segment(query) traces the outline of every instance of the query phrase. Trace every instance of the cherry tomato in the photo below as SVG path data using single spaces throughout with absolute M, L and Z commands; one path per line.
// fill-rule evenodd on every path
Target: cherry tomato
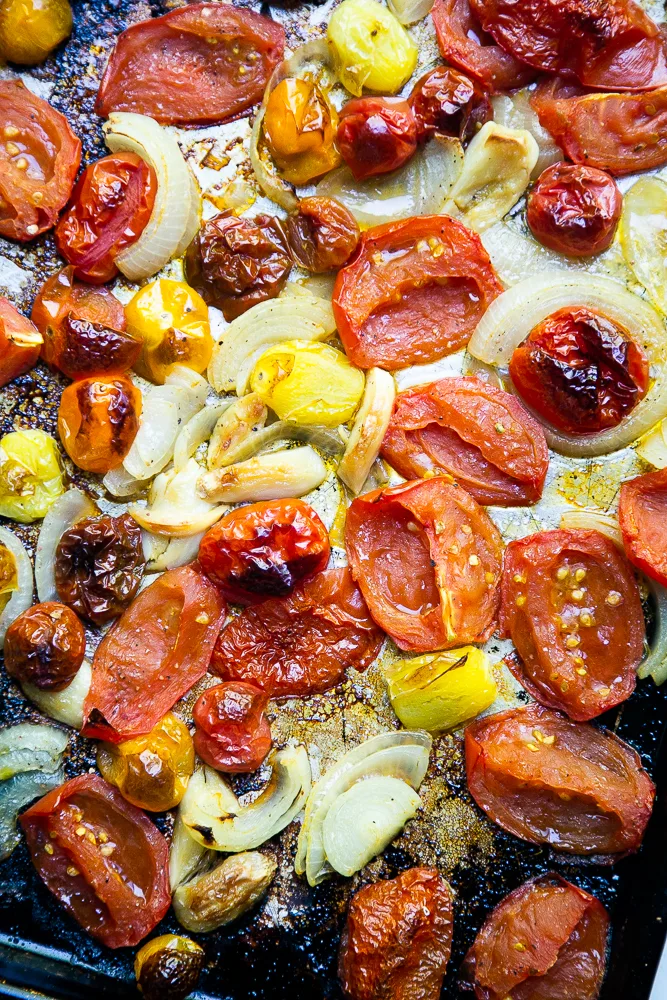
M 660 469 L 625 482 L 621 485 L 618 515 L 625 550 L 631 562 L 650 577 L 667 587 L 667 548 L 665 541 L 667 530 L 667 469 Z
M 34 301 L 31 317 L 32 321 L 45 339 L 43 353 L 44 361 L 57 367 L 61 351 L 60 344 L 69 341 L 63 324 L 67 316 L 121 333 L 126 330 L 125 310 L 121 302 L 106 288 L 96 288 L 75 280 L 73 267 L 69 266 L 49 277 L 41 287 Z
M 108 379 L 90 378 L 72 383 L 63 392 L 58 413 L 58 431 L 63 447 L 76 466 L 87 471 L 103 474 L 120 465 L 130 449 L 138 430 L 142 404 L 141 392 L 124 375 Z
M 264 715 L 270 696 L 255 685 L 239 681 L 231 681 L 207 689 L 196 702 L 193 709 L 193 718 L 196 728 L 194 739 L 195 750 L 201 759 L 218 770 L 229 772 L 252 772 L 258 769 L 271 749 L 272 742 L 270 726 Z
M 563 309 L 553 314 L 532 330 L 528 337 L 513 353 L 510 364 L 510 376 L 520 397 L 544 419 L 558 429 L 570 434 L 583 434 L 617 426 L 645 395 L 649 384 L 649 365 L 643 350 L 630 339 L 630 333 L 607 317 L 584 307 Z
M 220 635 L 212 656 L 211 671 L 227 680 L 242 680 L 257 685 L 272 697 L 291 696 L 307 696 L 329 690 L 341 681 L 348 666 L 363 671 L 376 657 L 384 638 L 370 618 L 361 593 L 348 570 L 341 568 L 322 572 L 298 587 L 287 598 L 273 598 L 246 609 L 229 623 Z
M 411 868 L 394 879 L 380 881 L 363 888 L 352 897 L 342 938 L 339 959 L 339 975 L 344 994 L 355 1000 L 438 1000 L 450 955 L 453 929 L 453 902 L 450 888 L 435 868 Z
M 357 181 L 398 169 L 411 158 L 417 148 L 417 125 L 408 102 L 401 98 L 391 97 L 367 97 L 350 100 L 342 109 L 336 139 L 338 148 L 343 159 L 352 172 Z
M 534 704 L 486 717 L 471 724 L 465 731 L 466 766 L 469 790 L 477 803 L 495 823 L 519 838 L 568 853 L 599 856 L 601 862 L 611 862 L 638 849 L 651 814 L 655 789 L 636 752 L 611 732 L 583 723 L 572 722 L 563 715 Z
M 157 179 L 154 169 L 137 154 L 123 152 L 104 157 L 86 168 L 76 184 L 69 206 L 57 224 L 55 231 L 56 246 L 59 252 L 74 268 L 75 277 L 94 284 L 101 284 L 111 280 L 119 273 L 114 260 L 122 250 L 136 242 L 146 226 L 152 214 L 157 188 Z
M 360 368 L 381 367 L 391 370 L 438 359 L 464 347 L 490 303 L 503 289 L 478 236 L 456 220 L 446 216 L 423 216 L 375 227 L 362 234 L 359 249 L 352 262 L 339 272 L 334 289 L 333 308 L 340 337 L 350 360 Z
M 289 249 L 297 264 L 310 272 L 322 273 L 339 268 L 346 264 L 356 249 L 360 236 L 359 226 L 347 208 L 335 199 L 324 197 L 309 197 L 301 200 L 298 212 L 288 217 L 286 227 Z
M 466 957 L 463 968 L 464 978 L 481 1000 L 503 1000 L 510 996 L 555 1000 L 597 1000 L 604 977 L 609 933 L 609 915 L 597 899 L 553 872 L 541 875 L 523 884 L 502 900 L 486 919 Z
M 453 377 L 398 393 L 393 414 L 382 445 L 382 456 L 406 479 L 431 476 L 442 471 L 454 477 L 478 503 L 486 505 L 519 506 L 536 502 L 541 497 L 549 461 L 547 444 L 541 425 L 529 415 L 514 396 L 477 378 Z
M 355 499 L 348 510 L 345 534 L 345 541 L 351 572 L 359 585 L 374 619 L 391 636 L 401 649 L 425 652 L 485 641 L 492 634 L 498 609 L 502 554 L 502 541 L 498 531 L 483 509 L 462 488 L 442 478 L 415 481 L 371 492 Z
M 611 245 L 623 206 L 623 198 L 614 180 L 606 173 L 594 167 L 557 163 L 543 171 L 528 198 L 526 220 L 535 238 L 544 245 L 557 252 L 576 257 L 585 257 L 600 253 Z
M 33 862 L 42 880 L 75 920 L 92 936 L 110 948 L 133 946 L 146 937 L 168 911 L 171 901 L 168 878 L 168 848 L 166 840 L 145 814 L 124 800 L 118 791 L 97 775 L 88 773 L 70 780 L 44 797 L 20 817 Z
M 134 24 L 120 34 L 106 69 L 97 98 L 96 111 L 102 118 L 114 111 L 134 112 L 152 117 L 163 124 L 212 124 L 240 116 L 260 101 L 271 73 L 283 57 L 285 34 L 282 25 L 251 11 L 217 3 L 194 3 L 164 15 Z
M 340 157 L 335 145 L 338 115 L 319 86 L 312 81 L 293 78 L 287 78 L 279 83 L 272 91 L 268 100 L 262 125 L 263 132 L 270 154 L 285 180 L 296 185 L 308 184 L 339 165 Z
M 501 628 L 512 640 L 519 655 L 508 662 L 519 680 L 540 703 L 563 711 L 577 721 L 588 721 L 627 699 L 635 689 L 636 671 L 644 652 L 645 627 L 639 591 L 629 564 L 611 541 L 594 530 L 556 530 L 535 534 L 510 543 L 506 550 L 502 585 Z
M 229 600 L 242 604 L 251 603 L 273 596 L 280 597 L 289 594 L 298 583 L 326 567 L 330 551 L 328 532 L 317 514 L 305 501 L 295 499 L 262 502 L 238 508 L 225 515 L 202 539 L 199 550 L 199 562 L 203 571 L 222 591 Z
M 39 357 L 43 339 L 36 327 L 5 298 L 0 297 L 0 388 L 6 385 L 15 378 L 31 369 Z
M 59 370 L 69 378 L 75 380 L 125 374 L 137 361 L 141 352 L 141 343 L 128 333 L 110 329 L 100 324 L 77 318 L 69 312 L 57 326 L 48 325 L 45 331 L 41 351 L 42 359 L 51 367 Z
M 111 631 L 102 640 L 94 655 L 92 684 L 84 706 L 84 735 L 116 743 L 149 733 L 166 713 L 206 672 L 214 644 L 225 617 L 225 604 L 216 587 L 193 565 L 167 571 L 139 594 Z
M 81 143 L 72 131 L 65 117 L 29 90 L 18 80 L 0 80 L 0 213 L 0 236 L 24 242 L 31 240 L 54 225 L 71 192 L 81 160 Z
M 73 21 L 72 11 L 68 0 L 4 0 L 0 6 L 0 52 L 3 59 L 24 65 L 33 66 L 42 62 L 71 34 Z
M 68 686 L 80 667 L 85 653 L 85 633 L 82 625 L 74 612 L 64 605 L 56 602 L 45 602 L 33 606 L 17 617 L 7 629 L 4 646 L 5 667 L 8 674 L 22 683 L 28 683 L 44 691 L 58 691 Z
M 410 98 L 410 103 L 417 126 L 418 140 L 422 142 L 437 134 L 459 137 L 463 143 L 469 141 L 485 122 L 493 119 L 493 109 L 487 93 L 470 78 L 448 66 L 439 66 L 422 76 L 414 86 Z

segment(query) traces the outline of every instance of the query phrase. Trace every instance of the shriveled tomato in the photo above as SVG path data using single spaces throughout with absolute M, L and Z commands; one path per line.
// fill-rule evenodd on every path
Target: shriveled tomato
M 478 805 L 501 827 L 519 838 L 569 853 L 600 856 L 600 860 L 611 862 L 638 849 L 652 811 L 655 789 L 635 750 L 610 732 L 584 723 L 573 722 L 564 715 L 535 704 L 479 719 L 465 730 L 466 769 L 469 789 Z
M 57 365 L 55 358 L 55 346 L 65 334 L 61 329 L 65 319 L 69 314 L 74 318 L 122 333 L 126 328 L 125 310 L 122 304 L 109 289 L 92 287 L 75 279 L 73 266 L 68 266 L 47 279 L 41 287 L 34 301 L 31 317 L 32 321 L 45 338 L 43 357 L 47 363 Z M 53 337 L 47 336 L 50 329 L 54 331 Z M 54 347 L 54 355 L 49 354 Z
M 271 728 L 264 715 L 269 699 L 269 695 L 255 685 L 240 681 L 230 681 L 207 689 L 196 702 L 193 709 L 193 720 L 195 724 L 194 746 L 199 757 L 211 766 L 219 770 L 229 772 L 250 772 L 258 769 L 272 747 Z
M 349 359 L 360 368 L 380 367 L 391 370 L 438 359 L 464 347 L 488 306 L 503 289 L 479 237 L 459 222 L 447 216 L 423 216 L 375 227 L 363 233 L 357 253 L 350 264 L 339 272 L 334 289 L 333 307 L 339 333 Z
M 168 877 L 168 848 L 166 840 L 144 813 L 125 800 L 118 790 L 97 775 L 88 773 L 74 778 L 45 796 L 22 815 L 20 819 L 35 867 L 48 888 L 87 932 L 111 949 L 136 945 L 152 930 L 167 912 L 171 901 Z
M 154 583 L 142 591 L 97 648 L 94 658 L 92 684 L 84 705 L 85 735 L 117 743 L 129 738 L 149 733 L 164 715 L 206 672 L 213 647 L 225 616 L 225 604 L 217 588 L 194 566 L 189 565 L 165 573 Z
M 211 671 L 228 680 L 238 679 L 256 684 L 271 696 L 306 696 L 330 689 L 341 681 L 348 666 L 363 671 L 378 654 L 384 638 L 371 619 L 361 593 L 348 570 L 342 568 L 322 571 L 308 582 L 299 586 L 287 598 L 274 598 L 246 609 L 223 630 L 215 646 L 211 663 Z
M 597 168 L 576 164 L 555 163 L 543 171 L 528 198 L 526 220 L 535 238 L 549 248 L 569 256 L 584 257 L 600 253 L 611 245 L 623 207 L 622 194 L 612 177 Z
M 290 252 L 298 265 L 312 273 L 320 273 L 339 268 L 347 263 L 357 246 L 360 238 L 359 227 L 354 217 L 344 205 L 332 198 L 315 196 L 301 199 L 298 212 L 289 216 L 285 225 Z
M 111 329 L 103 325 L 74 317 L 73 313 L 68 313 L 60 323 L 46 326 L 41 353 L 43 360 L 73 380 L 125 373 L 137 363 L 143 344 L 128 333 Z
M 0 297 L 0 387 L 5 386 L 15 378 L 31 369 L 38 359 L 42 345 L 43 339 L 36 327 L 5 298 Z
M 27 683 L 45 691 L 60 691 L 67 687 L 78 671 L 84 659 L 86 641 L 83 627 L 73 610 L 58 602 L 45 602 L 34 605 L 15 618 L 7 630 L 4 643 L 4 662 L 7 673 L 22 683 Z
M 631 562 L 650 577 L 667 587 L 667 469 L 661 469 L 632 479 L 621 485 L 618 515 L 625 550 Z
M 14 240 L 29 241 L 54 225 L 71 192 L 81 160 L 81 143 L 71 129 L 65 117 L 28 89 L 18 80 L 1 80 L 0 85 L 0 211 L 0 235 Z
M 403 650 L 426 652 L 486 640 L 492 634 L 498 609 L 502 553 L 502 542 L 499 532 L 486 513 L 464 489 L 441 476 L 374 491 L 356 498 L 348 509 L 345 540 L 351 570 L 363 593 L 373 617 Z
M 523 884 L 502 900 L 486 919 L 466 957 L 463 968 L 464 980 L 471 985 L 480 1000 L 504 1000 L 511 995 L 527 1000 L 597 1000 L 605 973 L 609 928 L 609 916 L 599 900 L 552 872 L 537 877 Z
M 636 687 L 636 669 L 643 656 L 645 627 L 639 591 L 630 566 L 611 540 L 598 532 L 587 530 L 557 530 L 538 533 L 510 543 L 506 550 L 502 584 L 501 627 L 514 643 L 519 656 L 508 661 L 516 676 L 537 700 L 580 721 L 589 720 L 627 699 Z
M 263 136 L 271 156 L 284 179 L 295 185 L 307 184 L 340 165 L 340 155 L 335 145 L 338 115 L 325 92 L 314 81 L 288 77 L 277 84 L 272 90 L 266 105 L 262 126 Z
M 414 86 L 410 98 L 410 103 L 417 125 L 418 139 L 422 142 L 437 134 L 456 136 L 464 142 L 469 141 L 486 121 L 493 119 L 493 109 L 487 93 L 477 82 L 448 66 L 439 66 L 422 76 Z
M 410 159 L 417 147 L 417 125 L 409 103 L 402 98 L 390 97 L 362 97 L 347 102 L 340 113 L 340 121 L 336 138 L 337 145 L 343 159 L 358 181 L 397 169 Z
M 119 273 L 115 263 L 116 256 L 139 238 L 151 216 L 157 190 L 157 178 L 153 167 L 135 153 L 121 152 L 103 158 L 87 167 L 77 182 L 70 204 L 55 229 L 55 238 L 58 251 L 74 268 L 75 277 L 94 284 L 101 284 L 111 280 Z
M 525 410 L 514 396 L 478 378 L 470 377 L 453 377 L 399 393 L 391 420 L 382 445 L 382 456 L 406 479 L 429 476 L 441 471 L 453 476 L 478 503 L 505 506 L 525 505 L 536 502 L 541 496 L 549 461 L 548 450 L 542 427 Z
M 137 434 L 142 405 L 141 393 L 126 376 L 119 375 L 111 378 L 88 378 L 72 383 L 62 393 L 58 414 L 58 431 L 63 447 L 75 465 L 84 470 L 103 474 L 120 465 L 128 453 Z
M 96 104 L 96 113 L 107 118 L 112 111 L 128 111 L 150 116 L 164 124 L 202 124 L 221 122 L 244 113 L 260 100 L 272 71 L 283 56 L 285 34 L 282 25 L 251 11 L 220 3 L 194 3 L 164 15 L 132 25 L 119 36 L 102 81 Z

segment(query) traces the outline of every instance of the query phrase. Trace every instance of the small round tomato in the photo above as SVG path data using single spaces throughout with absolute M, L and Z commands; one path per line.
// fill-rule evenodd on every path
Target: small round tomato
M 342 108 L 336 140 L 343 159 L 352 172 L 356 180 L 361 180 L 397 169 L 409 160 L 417 148 L 417 125 L 408 102 L 400 98 L 380 97 L 370 97 L 351 100 Z
M 218 770 L 230 772 L 252 772 L 258 769 L 271 749 L 272 742 L 270 726 L 264 715 L 269 699 L 269 695 L 254 685 L 239 681 L 232 681 L 209 688 L 202 694 L 193 707 L 193 718 L 196 728 L 194 744 L 198 756 L 208 764 Z
M 665 542 L 667 535 L 667 469 L 660 469 L 621 484 L 618 514 L 625 550 L 631 562 L 650 577 L 667 587 L 667 546 Z
M 138 989 L 144 1000 L 185 1000 L 196 990 L 205 959 L 204 949 L 189 938 L 167 934 L 149 940 L 137 953 L 134 964 L 134 970 Z
M 138 430 L 142 404 L 141 392 L 123 375 L 108 379 L 89 378 L 73 383 L 65 389 L 62 395 L 58 415 L 58 429 L 63 447 L 76 466 L 87 471 L 103 474 L 120 465 L 130 449 Z
M 417 125 L 418 141 L 423 142 L 437 134 L 459 137 L 463 143 L 469 141 L 484 123 L 493 119 L 493 109 L 487 93 L 476 83 L 462 73 L 447 66 L 439 66 L 422 76 L 414 86 L 409 99 L 411 108 Z
M 604 251 L 611 245 L 623 209 L 623 198 L 618 186 L 610 175 L 594 167 L 573 164 L 555 163 L 542 172 L 528 198 L 526 220 L 535 238 L 545 246 L 562 254 L 577 257 L 591 256 Z
M 72 11 L 68 0 L 4 0 L 0 5 L 0 53 L 3 59 L 23 65 L 33 66 L 42 62 L 71 34 L 73 23 Z
M 0 297 L 0 387 L 5 386 L 15 378 L 31 369 L 39 357 L 43 339 L 36 327 L 5 298 Z
M 59 451 L 55 439 L 40 429 L 27 429 L 8 433 L 0 439 L 0 515 L 24 523 L 29 523 L 46 515 L 52 505 L 65 491 Z
M 345 88 L 355 95 L 360 95 L 363 88 L 371 91 L 394 94 L 398 92 L 413 73 L 418 57 L 418 48 L 394 13 L 376 0 L 344 0 L 334 10 L 329 20 L 327 39 L 332 50 L 338 77 Z
M 270 154 L 285 180 L 296 185 L 308 184 L 339 165 L 340 157 L 335 145 L 338 115 L 319 86 L 315 82 L 292 78 L 287 78 L 279 83 L 272 91 L 268 100 L 262 125 L 263 132 Z
M 157 178 L 153 167 L 135 153 L 122 152 L 104 157 L 86 168 L 75 186 L 70 204 L 56 226 L 55 238 L 58 251 L 74 268 L 75 278 L 95 284 L 102 284 L 111 280 L 119 273 L 114 260 L 122 250 L 136 242 L 146 226 L 152 214 L 157 188 Z
M 301 200 L 298 212 L 288 217 L 286 224 L 286 230 L 290 250 L 296 262 L 303 268 L 314 273 L 322 273 L 339 268 L 347 263 L 358 245 L 360 233 L 358 224 L 347 208 L 335 199 L 323 197 L 309 197 Z
M 44 691 L 58 691 L 68 686 L 80 667 L 85 653 L 85 633 L 82 625 L 74 612 L 64 605 L 53 601 L 35 605 L 16 618 L 7 630 L 4 647 L 5 667 L 8 674 L 22 683 L 28 683 Z
M 209 530 L 200 543 L 199 562 L 203 570 L 231 601 L 245 604 L 273 596 L 285 596 L 301 581 L 326 567 L 330 550 L 329 539 L 325 526 L 313 508 L 302 500 L 294 499 L 256 503 L 231 511 Z
M 109 289 L 92 287 L 75 279 L 73 266 L 69 265 L 48 278 L 41 287 L 34 301 L 31 318 L 38 330 L 45 336 L 49 329 L 58 330 L 67 315 L 123 333 L 126 328 L 125 310 L 122 304 Z
M 51 367 L 59 370 L 69 378 L 75 380 L 97 376 L 101 377 L 126 373 L 138 360 L 143 345 L 131 335 L 85 319 L 77 319 L 73 313 L 67 313 L 61 321 L 54 325 L 49 324 L 44 333 L 41 354 L 43 360 Z

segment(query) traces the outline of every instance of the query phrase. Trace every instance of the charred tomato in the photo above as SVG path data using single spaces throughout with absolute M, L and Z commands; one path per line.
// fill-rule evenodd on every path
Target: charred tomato
M 597 168 L 575 164 L 556 163 L 543 171 L 528 198 L 526 220 L 537 241 L 557 252 L 574 257 L 592 256 L 606 250 L 612 243 L 623 205 L 622 194 L 613 178 Z
M 77 318 L 69 312 L 57 326 L 47 326 L 41 353 L 44 361 L 75 381 L 96 376 L 100 377 L 125 374 L 138 360 L 142 347 L 141 343 L 128 333 L 114 330 L 100 324 Z
M 365 97 L 351 100 L 342 108 L 336 139 L 337 145 L 343 159 L 357 181 L 396 170 L 410 159 L 417 147 L 417 125 L 409 103 L 402 98 L 390 97 Z
M 667 587 L 667 469 L 662 469 L 635 478 L 621 485 L 618 514 L 625 550 L 631 562 L 650 577 L 662 585 Z
M 195 724 L 194 746 L 199 757 L 212 767 L 225 772 L 252 772 L 258 769 L 271 749 L 272 742 L 270 726 L 264 715 L 270 696 L 255 685 L 239 681 L 230 681 L 207 689 L 199 698 L 193 708 L 193 720 Z
M 5 298 L 0 297 L 0 387 L 3 387 L 15 378 L 31 369 L 39 357 L 43 339 L 37 328 Z
M 287 219 L 286 230 L 289 248 L 297 264 L 312 273 L 322 273 L 339 268 L 347 263 L 358 245 L 360 234 L 357 222 L 346 207 L 334 199 L 323 197 L 309 197 L 301 200 L 298 211 Z
M 468 142 L 485 122 L 493 119 L 493 109 L 487 93 L 475 82 L 462 73 L 448 66 L 439 66 L 422 76 L 414 86 L 409 100 L 416 123 L 419 141 L 423 142 L 437 134 L 459 137 L 463 143 Z
M 68 686 L 76 674 L 83 661 L 85 650 L 85 631 L 75 613 L 63 604 L 55 602 L 45 602 L 33 606 L 17 617 L 7 629 L 4 646 L 5 667 L 8 674 L 22 683 L 28 683 L 44 691 L 58 691 Z
M 63 391 L 58 414 L 58 431 L 63 447 L 75 465 L 86 471 L 103 474 L 120 465 L 130 449 L 138 430 L 142 404 L 141 392 L 125 377 L 120 375 L 110 378 L 88 378 L 73 383 Z
M 126 330 L 125 310 L 122 304 L 109 289 L 92 287 L 75 279 L 73 266 L 69 265 L 48 278 L 39 290 L 33 305 L 31 319 L 45 339 L 43 355 L 45 361 L 57 367 L 58 354 L 54 347 L 59 343 L 58 337 L 64 337 L 63 325 L 67 316 L 121 333 Z

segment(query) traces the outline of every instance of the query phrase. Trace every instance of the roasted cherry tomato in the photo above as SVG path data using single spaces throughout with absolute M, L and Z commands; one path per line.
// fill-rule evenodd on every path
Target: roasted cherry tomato
M 18 80 L 1 80 L 0 85 L 0 214 L 0 235 L 14 240 L 29 241 L 54 225 L 71 192 L 81 159 L 81 143 L 71 130 L 66 118 L 42 99 L 30 91 Z
M 611 540 L 593 530 L 555 530 L 532 535 L 510 543 L 506 550 L 502 585 L 501 628 L 513 641 L 519 656 L 508 661 L 517 678 L 537 700 L 551 708 L 560 709 L 577 721 L 589 720 L 627 699 L 635 689 L 636 671 L 644 652 L 645 627 L 639 591 L 631 567 Z
M 375 92 L 396 94 L 412 75 L 418 60 L 417 46 L 392 10 L 374 0 L 343 0 L 333 11 L 329 19 L 327 38 L 333 57 L 338 78 L 345 88 L 358 97 L 364 88 Z
M 611 862 L 638 849 L 651 814 L 655 789 L 636 752 L 611 732 L 583 723 L 572 722 L 563 715 L 534 704 L 486 717 L 473 723 L 465 731 L 466 766 L 469 789 L 478 805 L 501 827 L 519 838 L 569 853 L 599 856 L 601 861 Z
M 458 137 L 463 142 L 469 141 L 484 123 L 493 119 L 493 109 L 487 93 L 473 80 L 448 66 L 439 66 L 422 76 L 414 86 L 409 99 L 417 127 L 418 140 L 422 142 L 437 134 Z
M 58 691 L 68 686 L 80 667 L 85 653 L 85 633 L 82 625 L 74 612 L 64 605 L 56 602 L 46 602 L 35 605 L 24 612 L 13 621 L 6 633 L 4 648 L 5 666 L 7 673 L 22 683 L 27 683 L 46 691 Z
M 134 964 L 137 987 L 144 1000 L 183 1000 L 196 990 L 199 978 L 205 959 L 205 953 L 202 947 L 188 938 L 171 934 L 167 934 L 150 940 L 137 953 Z
M 66 334 L 61 329 L 67 316 L 118 332 L 124 332 L 126 328 L 125 310 L 121 302 L 106 288 L 95 288 L 76 280 L 71 265 L 49 277 L 41 287 L 34 301 L 31 317 L 32 321 L 45 338 L 43 357 L 46 362 L 58 367 L 60 337 L 66 338 Z
M 225 772 L 252 772 L 258 769 L 271 749 L 272 742 L 270 726 L 264 715 L 270 696 L 255 685 L 240 681 L 231 681 L 207 689 L 193 706 L 193 718 L 196 728 L 194 744 L 198 756 L 212 767 Z
M 597 899 L 553 872 L 541 875 L 525 883 L 504 898 L 487 917 L 466 957 L 462 977 L 480 1000 L 504 1000 L 511 996 L 555 1000 L 597 1000 L 604 977 L 609 933 L 609 915 Z
M 124 800 L 120 793 L 96 774 L 84 774 L 67 782 L 44 797 L 21 816 L 20 820 L 37 871 L 48 888 L 87 932 L 110 948 L 133 946 L 143 939 L 165 915 L 171 903 L 168 876 L 168 848 L 166 840 L 145 814 Z
M 631 562 L 650 577 L 667 587 L 667 546 L 665 542 L 667 535 L 667 469 L 660 469 L 621 484 L 618 514 L 625 550 Z
M 13 596 L 18 589 L 18 575 L 17 562 L 14 555 L 5 544 L 0 543 L 0 616 Z
M 427 477 L 442 471 L 454 477 L 479 504 L 513 506 L 535 503 L 541 496 L 550 457 L 541 425 L 529 415 L 514 396 L 475 377 L 452 377 L 402 392 L 397 397 L 393 414 L 382 445 L 382 456 L 406 479 Z
M 58 430 L 63 447 L 76 466 L 87 471 L 103 474 L 120 465 L 130 449 L 138 430 L 142 404 L 141 392 L 124 375 L 106 379 L 90 378 L 75 382 L 66 388 L 62 395 L 58 415 Z
M 367 97 L 350 100 L 342 109 L 336 140 L 343 159 L 352 172 L 357 181 L 398 169 L 411 158 L 417 148 L 417 125 L 408 102 L 401 98 L 383 97 Z
M 585 257 L 600 253 L 611 245 L 623 209 L 623 200 L 620 190 L 612 177 L 597 168 L 574 164 L 556 163 L 543 171 L 528 198 L 526 220 L 535 238 L 545 246 L 562 254 L 577 257 Z
M 251 11 L 217 3 L 193 3 L 184 8 L 133 25 L 120 34 L 104 75 L 97 99 L 96 112 L 106 118 L 113 111 L 133 112 L 149 116 L 164 124 L 203 124 L 220 122 L 241 115 L 261 99 L 271 73 L 283 56 L 285 35 L 282 25 Z
M 346 264 L 358 245 L 360 234 L 357 222 L 346 207 L 334 199 L 323 197 L 309 197 L 301 200 L 298 211 L 287 219 L 286 230 L 290 250 L 297 264 L 312 273 L 321 273 L 339 268 Z
M 448 216 L 425 216 L 379 226 L 362 234 L 358 252 L 351 263 L 339 272 L 334 289 L 333 307 L 339 333 L 349 359 L 360 368 L 378 366 L 390 370 L 436 360 L 465 346 L 489 304 L 503 289 L 477 234 Z
M 114 260 L 122 250 L 136 242 L 146 226 L 152 214 L 157 188 L 157 179 L 154 169 L 136 153 L 122 152 L 104 157 L 86 168 L 76 184 L 70 204 L 55 228 L 55 238 L 58 251 L 74 268 L 75 277 L 94 284 L 102 284 L 111 280 L 119 273 Z
M 274 598 L 248 608 L 232 620 L 220 635 L 212 656 L 211 670 L 226 680 L 241 680 L 256 684 L 271 696 L 307 696 L 329 690 L 341 681 L 348 666 L 362 671 L 373 661 L 380 649 L 384 637 L 371 620 L 361 593 L 348 570 L 340 568 L 321 572 L 308 582 L 299 586 L 287 598 Z
M 270 153 L 283 178 L 294 185 L 305 185 L 340 165 L 340 156 L 335 145 L 338 115 L 319 86 L 315 82 L 293 78 L 287 78 L 279 83 L 272 91 L 268 100 L 262 125 L 263 133 Z
M 631 340 L 629 333 L 618 324 L 599 313 L 584 307 L 560 309 L 533 329 L 526 340 L 513 353 L 510 364 L 510 373 L 515 389 L 523 400 L 545 420 L 559 430 L 573 435 L 600 431 L 618 425 L 645 395 L 649 385 L 649 365 L 643 350 Z
M 23 65 L 32 66 L 42 62 L 71 34 L 73 22 L 72 11 L 68 0 L 4 0 L 0 5 L 0 53 L 3 59 Z
M 345 996 L 356 1000 L 439 1000 L 444 976 L 450 955 L 453 929 L 453 903 L 450 888 L 435 868 L 411 868 L 394 879 L 380 881 L 365 887 L 353 896 L 349 907 L 346 926 L 342 936 L 339 960 L 339 976 Z
M 59 453 L 55 440 L 41 429 L 27 429 L 11 432 L 0 439 L 0 515 L 24 523 L 29 523 L 46 515 L 52 505 L 65 491 Z
M 286 596 L 301 581 L 326 567 L 330 551 L 329 537 L 326 528 L 313 508 L 301 499 L 262 502 L 238 508 L 225 515 L 203 538 L 199 550 L 199 562 L 203 570 L 231 601 L 244 604 L 275 596 Z
M 5 386 L 15 378 L 31 369 L 38 359 L 42 345 L 43 339 L 36 327 L 5 298 L 0 297 L 0 387 Z
M 185 255 L 185 267 L 188 280 L 208 304 L 218 307 L 229 322 L 257 303 L 277 296 L 283 288 L 292 266 L 282 225 L 275 217 L 261 215 L 252 219 L 236 217 L 230 214 L 221 214 L 204 224 Z
M 70 379 L 78 380 L 97 376 L 101 377 L 124 374 L 136 363 L 141 351 L 141 343 L 128 333 L 111 329 L 84 319 L 78 319 L 69 312 L 57 326 L 48 325 L 45 331 L 41 351 L 42 359 L 53 368 L 58 369 Z
M 217 588 L 195 566 L 185 566 L 165 573 L 137 596 L 130 607 L 98 646 L 94 656 L 92 686 L 84 704 L 85 735 L 117 743 L 149 733 L 181 697 L 206 673 L 212 649 L 225 617 L 225 604 Z

